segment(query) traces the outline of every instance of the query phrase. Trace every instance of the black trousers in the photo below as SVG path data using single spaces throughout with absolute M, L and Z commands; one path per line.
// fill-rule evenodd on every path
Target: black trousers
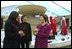
M 29 42 L 31 41 L 27 40 L 29 39 L 23 38 L 21 40 L 21 48 L 29 48 L 30 43 Z
M 29 42 L 21 42 L 21 48 L 26 48 L 24 47 L 29 48 Z M 26 46 L 25 47 L 25 45 L 26 45 Z

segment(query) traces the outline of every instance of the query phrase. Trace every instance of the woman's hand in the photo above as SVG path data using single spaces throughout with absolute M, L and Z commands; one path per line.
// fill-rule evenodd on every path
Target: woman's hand
M 37 35 L 38 33 L 38 29 L 36 28 L 34 32 L 34 35 Z
M 25 36 L 25 34 L 21 29 L 18 33 L 22 36 Z

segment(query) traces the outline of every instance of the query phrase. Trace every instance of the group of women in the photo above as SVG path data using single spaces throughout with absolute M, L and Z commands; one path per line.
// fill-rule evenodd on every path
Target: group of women
M 28 16 L 27 15 L 24 15 L 21 18 L 22 23 L 19 23 L 19 13 L 15 11 L 12 11 L 9 16 L 7 21 L 5 22 L 5 27 L 4 27 L 4 30 L 5 30 L 5 37 L 4 37 L 4 41 L 3 41 L 3 48 L 29 48 L 30 44 L 32 40 L 32 34 L 31 34 L 32 32 L 31 32 L 31 26 L 30 23 L 27 22 Z M 50 35 L 52 35 L 52 32 L 56 33 L 56 28 L 55 27 L 57 27 L 55 26 L 55 27 L 50 24 L 50 21 L 48 21 L 48 18 L 47 15 L 44 14 L 40 14 L 40 17 L 39 17 L 40 23 L 35 27 L 34 34 L 37 37 L 35 38 L 35 46 L 34 46 L 35 48 L 48 48 L 48 38 Z M 53 27 L 54 27 L 54 28 Z M 52 28 L 53 28 L 53 29 Z M 53 30 L 54 29 L 54 30 Z

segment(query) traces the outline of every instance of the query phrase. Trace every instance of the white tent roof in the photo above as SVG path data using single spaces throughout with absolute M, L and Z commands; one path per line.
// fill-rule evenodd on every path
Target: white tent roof
M 1 1 L 1 8 L 4 7 L 15 5 L 38 5 L 43 6 L 47 8 L 47 10 L 45 14 L 49 15 L 58 16 L 71 15 L 71 1 Z

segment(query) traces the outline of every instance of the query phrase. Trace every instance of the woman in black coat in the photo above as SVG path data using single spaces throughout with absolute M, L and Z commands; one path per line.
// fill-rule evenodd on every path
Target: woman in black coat
M 22 36 L 21 43 L 21 47 L 24 48 L 25 48 L 25 45 L 23 44 L 26 44 L 26 48 L 29 48 L 30 43 L 32 40 L 31 27 L 32 26 L 28 23 L 27 22 L 27 16 L 25 15 L 23 15 L 21 19 L 22 23 L 21 24 L 23 33 L 24 31 L 25 36 Z
M 19 27 L 20 27 L 18 22 L 18 18 L 19 14 L 16 12 L 14 11 L 13 10 L 9 16 L 8 20 L 5 22 L 5 26 L 4 31 L 5 29 L 5 35 L 3 43 L 3 48 L 20 48 L 20 44 L 21 34 L 24 32 L 20 31 Z

